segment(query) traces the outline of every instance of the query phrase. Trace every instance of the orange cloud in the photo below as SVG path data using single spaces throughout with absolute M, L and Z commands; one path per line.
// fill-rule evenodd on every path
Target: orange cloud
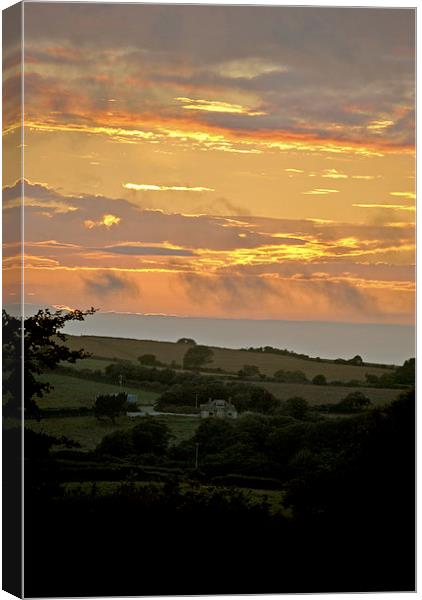
M 160 114 L 160 110 L 135 112 L 122 109 L 110 111 L 109 102 L 106 108 L 97 106 L 87 97 L 71 95 L 59 86 L 50 81 L 44 82 L 39 81 L 35 98 L 28 94 L 26 126 L 31 129 L 45 131 L 69 131 L 105 135 L 116 141 L 135 144 L 138 139 L 153 142 L 171 140 L 184 144 L 198 143 L 209 149 L 227 151 L 297 151 L 321 154 L 369 156 L 382 156 L 386 153 L 413 153 L 415 147 L 411 144 L 391 142 L 382 138 L 354 139 L 352 130 L 349 136 L 338 136 L 318 133 L 316 123 L 313 132 L 308 132 L 277 129 L 262 129 L 242 128 L 214 123 L 200 117 L 211 109 L 216 112 L 238 112 L 239 116 L 247 114 L 248 109 L 241 105 L 208 101 L 185 99 L 195 103 L 185 105 L 197 108 L 183 111 L 190 116 Z M 61 119 L 62 113 L 66 113 L 66 122 Z M 57 110 L 57 104 L 63 104 L 62 110 Z

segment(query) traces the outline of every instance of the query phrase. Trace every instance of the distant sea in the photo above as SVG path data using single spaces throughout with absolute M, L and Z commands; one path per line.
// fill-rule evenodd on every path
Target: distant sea
M 99 312 L 83 321 L 70 324 L 65 330 L 68 334 L 108 336 L 137 339 L 165 341 L 176 341 L 182 337 L 192 338 L 199 344 L 232 348 L 271 346 L 307 354 L 312 357 L 331 358 L 350 358 L 359 353 L 365 361 L 387 364 L 402 364 L 407 358 L 415 356 L 415 327 L 407 325 L 381 324 L 364 324 L 333 322 L 265 320 L 224 319 L 145 315 L 121 313 Z M 38 310 L 39 306 L 27 305 L 25 310 L 28 315 Z M 17 306 L 4 307 L 13 314 L 17 314 Z

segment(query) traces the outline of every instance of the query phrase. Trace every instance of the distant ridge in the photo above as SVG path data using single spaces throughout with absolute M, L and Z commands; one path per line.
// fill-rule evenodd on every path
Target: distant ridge
M 173 341 L 183 337 L 194 338 L 198 344 L 230 348 L 270 346 L 277 348 L 286 348 L 300 354 L 331 359 L 341 358 L 348 359 L 360 354 L 365 362 L 384 364 L 403 364 L 404 360 L 415 355 L 415 327 L 411 325 L 395 324 L 318 322 L 314 321 L 251 320 L 243 319 L 215 319 L 196 317 L 150 316 L 122 313 L 103 313 L 99 312 L 83 322 L 73 324 L 67 329 L 67 333 L 117 337 L 131 339 L 149 339 L 164 341 L 168 340 Z M 28 315 L 36 312 L 42 306 L 26 305 L 25 309 Z M 10 305 L 5 307 L 13 314 L 19 313 L 19 306 Z

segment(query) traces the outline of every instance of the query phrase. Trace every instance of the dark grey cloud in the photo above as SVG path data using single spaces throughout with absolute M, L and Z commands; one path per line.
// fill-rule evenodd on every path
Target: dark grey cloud
M 375 300 L 371 298 L 365 290 L 361 290 L 350 283 L 344 281 L 336 282 L 320 280 L 311 282 L 312 285 L 311 290 L 315 293 L 324 297 L 335 307 L 341 306 L 348 309 L 352 309 L 362 315 L 368 315 L 375 314 L 379 311 Z
M 207 6 L 67 3 L 27 3 L 25 7 L 25 35 L 28 40 L 56 40 L 71 42 L 79 47 L 90 46 L 107 49 L 117 46 L 156 53 L 167 58 L 176 56 L 203 64 L 252 56 L 257 50 L 266 58 L 276 58 L 285 64 L 300 63 L 311 69 L 320 60 L 329 74 L 338 63 L 348 64 L 351 68 L 350 76 L 366 74 L 369 79 L 378 74 L 381 64 L 393 58 L 395 63 L 412 51 L 414 40 L 414 9 L 342 8 L 329 7 Z
M 135 113 L 155 109 L 155 114 L 168 117 L 180 116 L 180 106 L 166 102 L 160 104 L 155 89 L 141 83 L 146 80 L 164 86 L 171 84 L 187 88 L 183 95 L 205 96 L 207 90 L 254 92 L 267 115 L 248 117 L 238 114 L 207 113 L 193 115 L 202 122 L 241 131 L 264 131 L 273 129 L 306 131 L 302 121 L 312 121 L 312 132 L 322 137 L 331 135 L 329 125 L 356 126 L 355 132 L 335 130 L 336 138 L 378 139 L 376 132 L 366 129 L 367 124 L 381 114 L 393 114 L 396 106 L 407 106 L 407 116 L 395 120 L 395 126 L 386 132 L 389 143 L 412 144 L 415 65 L 415 13 L 414 9 L 306 7 L 207 6 L 63 3 L 27 3 L 25 7 L 25 37 L 28 55 L 44 64 L 73 65 L 84 75 L 90 61 L 109 74 L 126 73 L 139 78 L 139 85 L 130 86 L 130 94 L 120 93 L 122 103 L 119 107 Z M 81 95 L 81 90 L 88 94 L 91 108 L 104 108 L 104 92 L 122 92 L 121 81 L 114 89 L 112 78 L 107 83 L 85 76 L 83 85 L 75 78 L 63 77 L 64 89 L 48 96 L 57 105 L 56 109 L 71 118 L 71 98 Z M 256 60 L 280 67 L 282 71 L 259 73 L 254 77 L 229 77 L 224 69 L 226 63 Z M 47 42 L 66 48 L 58 53 L 38 49 Z M 33 82 L 27 74 L 27 94 L 31 94 L 31 85 L 44 86 L 41 82 Z M 364 110 L 352 111 L 349 105 L 359 105 Z M 35 103 L 35 94 L 29 98 Z
M 332 258 L 326 256 L 323 260 L 303 261 L 290 260 L 273 264 L 244 265 L 235 267 L 235 271 L 244 275 L 250 275 L 275 274 L 281 277 L 295 277 L 299 276 L 303 279 L 310 279 L 319 277 L 323 275 L 332 278 L 352 277 L 378 281 L 388 281 L 411 282 L 415 277 L 415 266 L 411 264 L 402 264 L 396 265 L 378 262 L 374 264 L 351 261 L 349 257 L 337 256 Z M 233 272 L 233 267 L 228 267 L 220 270 L 221 274 Z
M 87 292 L 99 298 L 117 293 L 127 293 L 133 296 L 139 296 L 139 288 L 134 281 L 130 280 L 125 276 L 118 273 L 110 272 L 105 272 L 100 275 L 95 275 L 84 278 L 84 285 Z
M 202 304 L 211 301 L 229 311 L 238 311 L 239 309 L 255 307 L 259 304 L 266 303 L 270 297 L 280 294 L 274 286 L 272 282 L 257 276 L 229 275 L 220 275 L 206 276 L 189 273 L 179 275 L 182 284 L 189 298 L 197 304 Z
M 366 290 L 361 290 L 347 281 L 314 280 L 305 278 L 284 283 L 255 275 L 246 275 L 241 273 L 226 275 L 214 275 L 210 276 L 188 273 L 179 275 L 180 282 L 190 299 L 197 304 L 203 305 L 210 301 L 223 308 L 228 312 L 246 308 L 264 307 L 275 299 L 280 301 L 281 305 L 300 301 L 314 308 L 320 301 L 324 301 L 336 309 L 340 306 L 344 309 L 353 311 L 361 315 L 372 316 L 378 314 L 379 310 L 376 300 L 369 295 Z
M 33 198 L 45 200 L 53 200 L 57 199 L 58 193 L 57 191 L 50 188 L 44 184 L 38 183 L 31 183 L 24 179 L 15 183 L 15 184 L 3 187 L 3 202 L 6 203 L 21 199 L 22 193 L 29 195 Z

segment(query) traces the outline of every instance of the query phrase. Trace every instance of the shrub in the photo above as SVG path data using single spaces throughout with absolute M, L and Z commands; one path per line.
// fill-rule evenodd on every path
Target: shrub
M 243 368 L 238 371 L 238 376 L 241 377 L 259 377 L 260 373 L 259 369 L 257 366 L 253 365 L 244 365 Z
M 141 365 L 148 366 L 156 366 L 161 364 L 157 359 L 155 355 L 153 354 L 144 354 L 138 358 L 138 360 Z
M 282 403 L 281 409 L 280 411 L 281 413 L 299 420 L 304 420 L 309 412 L 309 405 L 307 401 L 301 397 L 292 397 Z
M 275 372 L 274 377 L 279 381 L 283 383 L 307 383 L 308 381 L 307 377 L 306 377 L 305 373 L 299 370 L 295 371 L 285 371 L 281 369 Z
M 343 399 L 338 403 L 332 407 L 332 412 L 358 412 L 367 407 L 371 404 L 370 399 L 365 396 L 362 392 L 357 391 L 349 394 Z
M 312 379 L 312 383 L 315 385 L 326 385 L 327 383 L 327 381 L 325 375 L 322 374 L 318 374 Z

